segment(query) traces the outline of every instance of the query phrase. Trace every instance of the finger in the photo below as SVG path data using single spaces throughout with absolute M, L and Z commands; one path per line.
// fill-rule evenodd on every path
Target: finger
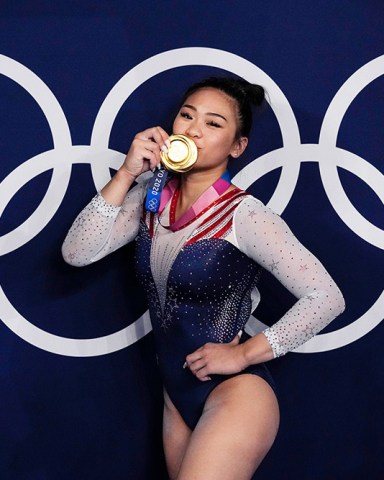
M 158 145 L 153 142 L 147 141 L 145 142 L 144 148 L 142 152 L 143 158 L 145 160 L 149 160 L 150 164 L 150 169 L 154 169 L 160 162 L 161 161 L 160 154 L 160 150 Z
M 242 334 L 242 330 L 239 331 L 239 332 L 229 344 L 235 345 L 239 344 L 241 337 Z
M 212 380 L 211 377 L 207 376 L 206 377 L 200 378 L 198 378 L 199 380 L 204 381 L 208 381 Z
M 135 135 L 135 139 L 144 140 L 153 140 L 154 136 L 154 132 L 156 128 L 157 127 L 152 127 L 138 133 Z
M 155 143 L 152 141 L 148 139 L 139 138 L 135 138 L 132 144 L 130 151 L 131 151 L 134 158 L 141 158 L 146 157 L 146 152 L 150 151 L 151 152 L 159 155 L 160 151 L 160 147 Z
M 203 367 L 205 368 L 202 368 L 195 374 L 196 378 L 197 378 L 202 381 L 206 381 L 211 380 L 211 377 L 209 375 L 210 372 L 208 371 L 207 367 Z
M 197 374 L 201 369 L 206 368 L 206 361 L 203 359 L 199 359 L 192 363 L 189 363 L 189 368 L 193 374 Z
M 165 146 L 167 150 L 168 147 L 169 149 L 170 144 L 169 137 L 168 133 L 161 127 L 159 125 L 155 130 L 155 136 L 154 138 L 157 143 L 161 146 Z
M 149 169 L 153 170 L 159 162 L 159 158 L 156 154 L 156 153 L 148 149 L 144 149 L 141 153 L 140 156 L 141 158 L 144 162 L 147 161 L 149 162 Z
M 163 147 L 163 151 L 166 151 L 170 144 L 169 141 L 169 135 L 160 127 L 158 126 L 147 129 L 142 132 L 138 133 L 135 138 L 142 140 L 150 140 L 155 143 L 161 148 Z
M 187 354 L 186 361 L 187 365 L 189 366 L 194 362 L 202 358 L 202 347 L 201 347 L 194 352 L 188 355 Z

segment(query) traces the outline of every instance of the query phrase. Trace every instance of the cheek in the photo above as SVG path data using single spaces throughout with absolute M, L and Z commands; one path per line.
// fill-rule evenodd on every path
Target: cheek
M 234 139 L 233 141 L 232 136 L 227 133 L 225 134 L 217 135 L 214 140 L 216 144 L 222 148 L 224 150 L 230 150 L 233 145 Z
M 172 127 L 172 133 L 176 132 L 175 131 L 175 128 L 177 128 L 177 121 L 176 118 L 173 122 Z
M 185 127 L 185 121 L 182 117 L 178 116 L 177 115 L 173 121 L 172 127 L 173 129 L 173 133 L 180 133 Z

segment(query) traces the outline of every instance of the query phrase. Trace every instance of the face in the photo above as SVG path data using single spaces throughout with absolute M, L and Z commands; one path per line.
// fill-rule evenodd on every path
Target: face
M 195 141 L 198 151 L 198 158 L 193 170 L 225 169 L 229 156 L 238 157 L 244 150 L 247 144 L 247 137 L 236 138 L 238 123 L 235 100 L 219 90 L 212 88 L 204 88 L 195 92 L 188 97 L 175 118 L 173 126 L 173 133 L 187 135 Z

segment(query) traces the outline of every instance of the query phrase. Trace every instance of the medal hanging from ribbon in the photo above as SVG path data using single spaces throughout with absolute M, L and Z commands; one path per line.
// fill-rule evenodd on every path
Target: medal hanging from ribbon
M 169 138 L 171 144 L 167 153 L 161 152 L 162 164 L 167 168 L 162 168 L 155 172 L 149 183 L 145 205 L 146 210 L 155 213 L 161 214 L 168 201 L 172 198 L 170 213 L 171 224 L 168 226 L 162 224 L 163 227 L 174 231 L 179 230 L 192 221 L 225 192 L 231 186 L 231 178 L 227 169 L 223 175 L 212 184 L 176 222 L 175 216 L 178 197 L 180 192 L 178 188 L 179 178 L 172 178 L 167 184 L 168 171 L 180 173 L 189 171 L 193 166 L 197 159 L 197 148 L 194 142 L 189 138 L 183 135 L 174 135 Z
M 168 171 L 183 173 L 189 171 L 193 166 L 197 159 L 197 148 L 194 142 L 188 137 L 184 135 L 173 135 L 169 137 L 170 145 L 167 153 L 161 152 L 161 157 L 162 163 L 165 168 L 162 168 L 154 174 L 149 184 L 145 206 L 145 209 L 156 214 L 158 212 L 160 205 L 161 194 L 166 183 L 168 175 Z

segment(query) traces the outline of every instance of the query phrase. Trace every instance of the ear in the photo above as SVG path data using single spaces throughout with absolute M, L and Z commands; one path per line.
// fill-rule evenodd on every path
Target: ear
M 243 153 L 246 148 L 248 144 L 248 138 L 246 137 L 241 137 L 238 139 L 236 139 L 231 149 L 230 154 L 233 158 L 237 158 L 238 157 Z

